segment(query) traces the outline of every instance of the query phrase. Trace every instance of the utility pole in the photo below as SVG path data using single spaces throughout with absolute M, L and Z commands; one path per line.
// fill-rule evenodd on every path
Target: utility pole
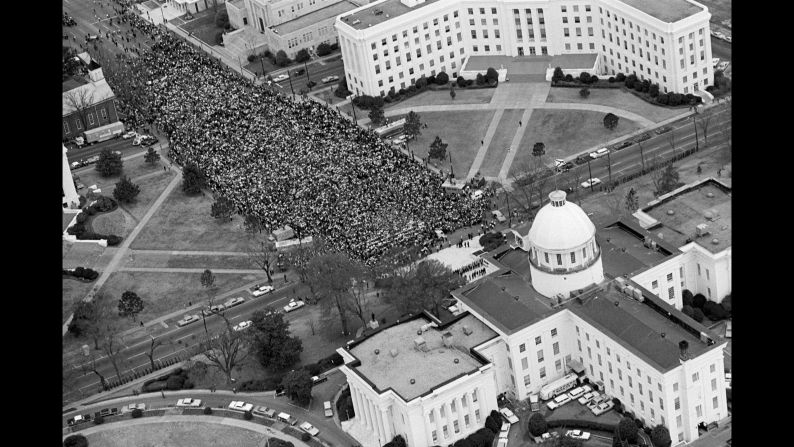
M 305 62 L 304 60 L 304 67 L 307 79 L 307 82 L 309 82 L 311 81 L 309 75 L 307 64 L 306 60 Z
M 448 152 L 449 159 L 450 163 L 451 177 L 451 179 L 454 183 L 454 168 L 452 162 L 451 156 L 451 152 Z
M 590 184 L 591 193 L 592 192 L 594 192 L 593 184 L 592 179 L 592 175 L 590 162 L 590 158 L 588 155 L 587 163 L 588 167 L 589 177 L 590 177 L 588 181 Z
M 611 170 L 611 165 L 610 152 L 607 152 L 608 162 L 608 168 L 609 178 L 610 188 L 612 183 Z
M 690 108 L 694 111 L 692 116 L 693 120 L 693 126 L 695 131 L 696 143 L 696 151 L 699 151 L 698 134 L 697 132 L 696 117 L 699 113 L 696 105 L 695 105 Z
M 509 196 L 504 184 L 502 186 L 505 195 L 507 206 L 508 214 L 509 226 L 512 227 L 512 214 L 510 209 Z
M 292 93 L 293 97 L 295 95 L 293 85 L 291 79 L 291 74 L 288 68 L 287 72 L 290 85 L 290 86 Z
M 357 124 L 356 112 L 355 111 L 356 107 L 355 106 L 354 101 L 351 100 L 351 105 L 353 113 L 354 121 Z M 356 96 L 355 95 L 353 99 L 355 99 L 358 97 Z
M 266 74 L 265 66 L 264 65 L 263 59 L 261 56 L 259 57 L 262 68 L 263 73 L 262 74 L 263 78 L 265 78 Z

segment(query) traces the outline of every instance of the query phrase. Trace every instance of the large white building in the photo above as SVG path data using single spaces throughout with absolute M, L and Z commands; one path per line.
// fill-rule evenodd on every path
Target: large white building
M 79 196 L 76 190 L 74 181 L 67 155 L 67 149 L 65 145 L 62 145 L 63 153 L 62 162 L 62 208 L 70 208 L 74 209 L 79 207 Z
M 358 94 L 384 95 L 391 89 L 407 88 L 423 75 L 430 76 L 443 71 L 454 79 L 468 58 L 480 56 L 509 56 L 516 57 L 537 55 L 596 54 L 600 57 L 599 75 L 634 74 L 658 84 L 663 92 L 696 93 L 713 83 L 709 20 L 711 16 L 706 7 L 692 0 L 411 0 L 379 0 L 338 16 L 335 24 L 344 59 L 348 88 Z
M 415 328 L 407 326 L 404 334 L 390 333 L 406 323 L 398 324 L 340 350 L 348 363 L 342 369 L 355 393 L 369 400 L 353 399 L 357 420 L 361 409 L 383 416 L 384 423 L 394 429 L 379 432 L 386 435 L 403 434 L 410 447 L 448 445 L 482 425 L 457 433 L 436 426 L 438 415 L 431 416 L 427 406 L 439 406 L 439 399 L 468 394 L 472 388 L 489 389 L 481 380 L 492 380 L 495 393 L 522 400 L 572 371 L 623 403 L 626 409 L 650 426 L 661 424 L 668 428 L 674 445 L 698 439 L 699 427 L 728 417 L 724 377 L 723 350 L 725 342 L 705 327 L 683 314 L 671 303 L 627 277 L 680 255 L 673 246 L 644 234 L 641 226 L 619 222 L 599 233 L 579 208 L 566 201 L 564 191 L 551 192 L 550 201 L 537 215 L 526 237 L 520 234 L 508 244 L 487 255 L 486 260 L 500 269 L 451 293 L 458 301 L 456 317 L 470 329 L 476 321 L 489 329 L 491 333 L 474 339 L 468 346 L 488 364 L 478 367 L 488 375 L 473 375 L 447 369 L 441 377 L 426 373 L 430 382 L 412 394 L 404 383 L 419 372 L 445 368 L 447 360 L 427 355 L 403 356 L 400 365 L 393 362 L 401 357 L 386 357 L 390 342 L 408 348 Z M 413 420 L 388 411 L 393 408 L 411 408 L 425 418 Z M 643 247 L 644 237 L 653 239 L 653 250 Z M 442 330 L 428 332 L 443 339 Z M 364 367 L 380 360 L 380 367 Z M 409 419 L 411 428 L 401 428 Z M 476 362 L 466 369 L 473 373 Z M 373 350 L 383 345 L 379 354 Z

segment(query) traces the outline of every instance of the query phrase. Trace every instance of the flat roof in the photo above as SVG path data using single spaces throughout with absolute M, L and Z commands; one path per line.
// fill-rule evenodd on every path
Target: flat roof
M 673 23 L 693 15 L 704 9 L 686 0 L 618 0 L 627 5 L 635 8 L 655 18 L 667 23 Z
M 587 298 L 571 300 L 564 305 L 572 312 L 608 335 L 627 349 L 661 371 L 667 371 L 678 366 L 680 352 L 678 343 L 684 339 L 689 343 L 688 352 L 691 358 L 698 356 L 719 345 L 716 343 L 709 345 L 681 326 L 655 310 L 649 305 L 630 298 L 612 287 L 608 287 Z M 708 330 L 668 305 L 671 315 L 683 317 L 692 324 L 695 330 L 705 333 Z
M 672 255 L 678 253 L 678 249 L 669 253 L 663 249 L 654 249 L 644 245 L 644 234 L 632 231 L 619 221 L 604 228 L 599 228 L 596 233 L 596 239 L 601 250 L 602 262 L 604 273 L 612 277 L 622 276 L 646 269 L 662 262 Z
M 280 35 L 286 35 L 307 27 L 314 24 L 330 18 L 335 17 L 346 12 L 359 7 L 359 6 L 347 0 L 341 0 L 341 1 L 314 11 L 292 20 L 270 27 Z
M 472 355 L 469 350 L 498 335 L 493 330 L 472 315 L 468 314 L 446 327 L 431 328 L 420 335 L 425 342 L 427 349 L 423 351 L 416 348 L 414 342 L 419 336 L 416 332 L 431 321 L 423 315 L 382 329 L 347 350 L 360 361 L 360 365 L 351 368 L 371 383 L 380 393 L 391 388 L 406 401 L 410 401 L 459 376 L 475 371 L 484 364 Z M 452 336 L 452 347 L 445 347 L 442 336 L 449 332 Z M 463 332 L 464 327 L 471 331 L 468 336 Z M 397 351 L 396 358 L 391 355 L 392 349 Z M 411 379 L 415 380 L 414 384 L 409 383 Z M 379 353 L 375 354 L 377 348 Z
M 692 241 L 696 242 L 704 248 L 713 253 L 717 253 L 731 246 L 732 234 L 731 214 L 732 207 L 731 188 L 712 178 L 708 178 L 698 182 L 684 186 L 649 203 L 642 211 L 657 221 L 658 223 L 649 227 L 648 231 L 655 235 L 662 234 L 662 239 L 669 241 L 679 247 L 683 246 Z M 698 237 L 696 227 L 700 224 L 707 224 L 707 230 L 710 234 Z M 709 220 L 706 216 L 710 213 L 714 220 Z M 715 238 L 717 243 L 712 243 Z
M 484 71 L 491 67 L 498 69 L 503 65 L 507 70 L 509 75 L 537 74 L 541 74 L 545 75 L 547 68 L 552 67 L 553 68 L 558 66 L 564 69 L 590 69 L 595 65 L 598 55 L 596 54 L 566 54 L 554 56 L 535 55 L 515 56 L 470 56 L 461 70 L 464 71 Z
M 434 3 L 441 0 L 427 0 L 413 7 L 409 7 L 405 5 L 399 0 L 388 0 L 375 4 L 370 4 L 365 8 L 352 14 L 342 17 L 342 21 L 356 30 L 366 29 L 412 11 L 414 11 Z M 382 11 L 376 16 L 375 11 Z M 360 23 L 353 24 L 357 19 Z

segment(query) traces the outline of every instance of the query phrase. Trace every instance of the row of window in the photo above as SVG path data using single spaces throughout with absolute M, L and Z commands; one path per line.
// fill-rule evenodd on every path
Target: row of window
M 95 119 L 94 113 L 90 112 L 86 114 L 89 127 L 99 123 Z M 69 134 L 71 131 L 68 120 L 64 119 L 63 121 L 64 131 L 65 134 Z M 75 121 L 76 125 L 76 130 L 83 130 L 82 121 L 83 120 L 78 117 Z M 102 120 L 108 120 L 107 112 L 105 108 L 99 108 Z
M 460 432 L 459 418 L 460 414 L 456 406 L 457 402 L 453 400 L 449 403 L 450 409 L 450 413 L 454 413 L 458 416 L 452 420 L 453 426 L 453 430 L 456 434 Z M 468 402 L 468 393 L 461 397 L 461 407 L 460 412 L 469 407 Z M 468 410 L 463 414 L 464 426 L 468 429 L 471 425 L 470 416 Z M 437 408 L 439 414 L 439 418 L 447 418 L 445 404 Z M 443 437 L 446 439 L 450 437 L 449 428 L 446 422 L 442 427 Z M 435 410 L 428 412 L 427 417 L 430 424 L 435 424 Z M 479 408 L 474 408 L 475 423 L 479 424 L 481 419 Z M 478 402 L 476 388 L 471 394 L 472 403 Z M 431 435 L 434 443 L 438 441 L 438 434 L 436 430 L 432 430 Z M 454 415 L 450 414 L 449 419 Z

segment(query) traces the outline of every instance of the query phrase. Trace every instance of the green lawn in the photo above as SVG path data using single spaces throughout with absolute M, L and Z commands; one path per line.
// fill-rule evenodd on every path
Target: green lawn
M 625 92 L 620 89 L 590 89 L 590 96 L 586 99 L 582 98 L 579 93 L 579 89 L 572 88 L 552 87 L 547 98 L 547 102 L 568 103 L 585 103 L 615 107 L 621 109 L 635 113 L 655 122 L 660 122 L 669 118 L 685 113 L 688 109 L 670 109 L 663 107 L 654 105 L 642 100 L 631 93 Z
M 204 195 L 192 196 L 187 196 L 182 192 L 181 187 L 177 186 L 138 235 L 132 245 L 133 249 L 159 249 L 182 250 L 219 251 L 244 251 L 248 243 L 244 231 L 240 228 L 241 218 L 237 216 L 230 222 L 220 222 L 210 215 L 212 199 Z
M 105 294 L 115 303 L 125 291 L 132 291 L 136 293 L 143 299 L 145 306 L 143 312 L 137 316 L 139 320 L 148 321 L 183 308 L 190 302 L 195 302 L 208 299 L 210 295 L 200 282 L 201 273 L 170 273 L 148 272 L 113 272 L 98 293 Z M 220 294 L 236 288 L 256 280 L 266 278 L 264 271 L 261 275 L 245 274 L 229 274 L 215 273 L 215 288 L 212 295 Z M 133 328 L 137 324 L 128 318 L 114 317 L 115 322 L 121 330 Z
M 248 255 L 238 256 L 217 256 L 195 255 L 150 254 L 144 253 L 133 253 L 132 257 L 123 267 L 172 268 L 198 268 L 221 269 L 242 269 L 247 270 L 259 268 L 250 261 Z
M 181 25 L 181 28 L 187 32 L 192 33 L 193 36 L 211 46 L 217 45 L 216 44 L 215 36 L 220 32 L 224 32 L 223 28 L 217 27 L 215 24 L 215 13 L 211 8 L 198 14 L 194 15 L 195 19 Z
M 532 114 L 520 146 L 510 169 L 510 173 L 523 171 L 522 166 L 532 165 L 532 148 L 535 142 L 544 142 L 546 153 L 544 157 L 544 162 L 549 165 L 555 158 L 563 158 L 587 149 L 598 144 L 640 129 L 643 126 L 621 117 L 617 128 L 613 130 L 606 129 L 603 124 L 603 113 L 580 110 L 569 110 L 535 109 Z
M 506 109 L 503 113 L 497 128 L 486 153 L 481 166 L 480 171 L 483 176 L 498 176 L 506 155 L 515 135 L 518 130 L 518 124 L 524 112 L 524 109 Z
M 221 445 L 236 446 L 257 446 L 265 441 L 267 436 L 251 430 L 242 429 L 236 426 L 230 426 L 214 423 L 209 419 L 200 421 L 158 422 L 158 418 L 153 418 L 152 423 L 132 426 L 121 424 L 116 424 L 111 428 L 90 434 L 86 436 L 90 446 L 129 447 L 164 445 L 175 447 L 205 447 Z
M 258 76 L 262 75 L 263 71 L 263 65 L 265 73 L 270 73 L 276 70 L 281 69 L 285 67 L 280 67 L 272 63 L 270 59 L 266 58 L 261 58 L 257 57 L 253 62 L 247 63 L 244 67 L 248 70 L 255 73 Z
M 495 90 L 492 88 L 467 90 L 456 88 L 456 96 L 454 100 L 450 97 L 448 88 L 434 91 L 429 90 L 399 102 L 385 104 L 384 107 L 387 111 L 390 108 L 402 108 L 427 105 L 444 105 L 481 103 L 486 104 L 490 102 Z
M 409 147 L 418 156 L 424 159 L 428 153 L 430 145 L 436 136 L 440 136 L 443 141 L 448 144 L 447 150 L 451 155 L 456 178 L 465 178 L 480 147 L 480 142 L 484 137 L 495 111 L 490 109 L 485 111 L 426 112 L 419 113 L 421 123 L 427 123 L 428 128 L 421 129 L 422 134 L 409 143 Z M 449 155 L 444 160 L 440 162 L 434 160 L 430 163 L 449 171 Z
M 62 310 L 63 314 L 62 319 L 64 323 L 73 310 L 75 304 L 83 299 L 95 282 L 86 283 L 75 279 L 70 279 L 64 278 L 62 281 Z
M 126 176 L 132 179 L 147 174 L 162 171 L 162 161 L 152 166 L 144 161 L 144 157 L 140 156 L 123 162 L 123 167 L 122 172 L 118 175 L 107 177 L 103 177 L 92 167 L 79 173 L 80 181 L 87 187 L 96 184 L 98 188 L 102 189 L 104 195 L 110 195 L 112 189 L 122 176 Z M 80 190 L 83 193 L 87 190 Z
M 138 220 L 142 219 L 153 203 L 161 194 L 176 175 L 173 171 L 165 171 L 143 179 L 134 181 L 140 188 L 140 192 L 134 202 L 120 205 Z M 176 188 L 180 188 L 178 184 Z

